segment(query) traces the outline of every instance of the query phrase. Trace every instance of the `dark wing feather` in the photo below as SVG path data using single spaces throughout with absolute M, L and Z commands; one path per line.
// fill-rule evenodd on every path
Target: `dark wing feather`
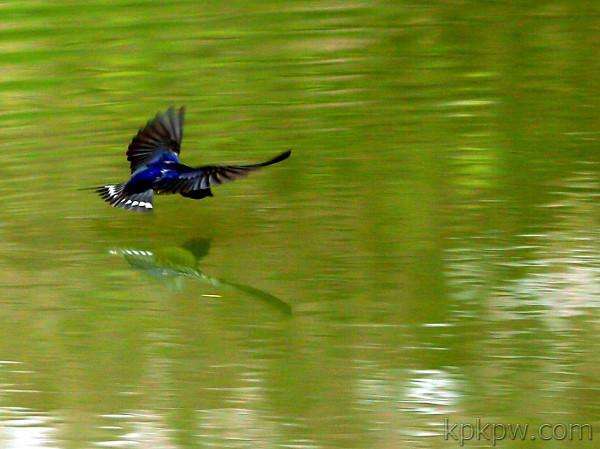
M 288 150 L 272 159 L 262 163 L 247 165 L 230 165 L 226 166 L 210 165 L 200 167 L 181 172 L 178 178 L 168 185 L 162 186 L 159 191 L 173 193 L 186 193 L 199 190 L 207 189 L 220 184 L 245 177 L 251 172 L 287 159 L 292 152 Z
M 185 110 L 183 106 L 177 111 L 171 106 L 166 112 L 157 114 L 154 119 L 148 121 L 145 127 L 141 128 L 131 142 L 126 153 L 132 173 L 140 166 L 148 162 L 156 156 L 158 152 L 169 151 L 179 155 L 183 133 L 184 114 Z

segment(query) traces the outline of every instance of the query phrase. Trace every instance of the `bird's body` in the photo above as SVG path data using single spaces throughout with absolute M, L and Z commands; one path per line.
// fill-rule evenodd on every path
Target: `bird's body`
M 289 157 L 291 152 L 287 151 L 266 162 L 248 165 L 207 165 L 195 168 L 180 163 L 179 158 L 183 128 L 184 108 L 180 108 L 177 112 L 171 107 L 164 114 L 159 114 L 137 133 L 130 144 L 127 153 L 132 175 L 126 183 L 106 185 L 96 189 L 102 198 L 113 206 L 133 210 L 148 211 L 153 209 L 153 194 L 179 194 L 190 199 L 201 199 L 212 195 L 211 187 L 228 181 L 238 179 L 259 168 L 277 163 Z

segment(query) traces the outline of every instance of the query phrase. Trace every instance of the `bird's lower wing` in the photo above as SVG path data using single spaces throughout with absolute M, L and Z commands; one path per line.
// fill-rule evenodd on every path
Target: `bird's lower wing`
M 259 169 L 263 167 L 277 163 L 286 159 L 290 156 L 291 151 L 287 151 L 267 161 L 261 163 L 248 165 L 229 165 L 225 166 L 217 165 L 209 165 L 200 167 L 186 171 L 180 173 L 178 177 L 160 186 L 160 192 L 171 193 L 187 193 L 200 190 L 209 189 L 214 186 L 245 177 L 251 172 Z

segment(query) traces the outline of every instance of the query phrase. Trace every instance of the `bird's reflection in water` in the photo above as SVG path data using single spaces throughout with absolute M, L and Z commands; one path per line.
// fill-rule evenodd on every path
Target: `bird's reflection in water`
M 210 285 L 220 290 L 230 290 L 241 292 L 250 297 L 261 301 L 285 314 L 290 315 L 292 311 L 291 306 L 277 297 L 267 292 L 250 286 L 213 277 L 206 274 L 199 269 L 199 261 L 208 254 L 210 246 L 210 239 L 198 239 L 189 241 L 179 247 L 165 247 L 154 250 L 127 248 L 115 248 L 110 250 L 111 254 L 121 256 L 128 262 L 131 267 L 164 282 L 177 291 L 183 289 L 183 282 L 185 278 L 197 280 Z

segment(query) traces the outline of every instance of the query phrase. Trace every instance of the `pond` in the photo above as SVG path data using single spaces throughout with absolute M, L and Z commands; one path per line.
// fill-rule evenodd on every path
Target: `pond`
M 600 205 L 597 13 L 591 3 L 562 1 L 519 4 L 487 2 L 324 1 L 78 1 L 11 1 L 0 4 L 0 199 L 0 447 L 10 449 L 120 447 L 181 449 L 207 447 L 232 448 L 380 449 L 460 447 L 460 430 L 476 422 L 530 426 L 529 447 L 597 447 L 587 436 L 548 434 L 534 433 L 544 424 L 600 426 Z M 214 188 L 214 197 L 195 201 L 176 196 L 159 196 L 150 215 L 113 209 L 87 188 L 128 179 L 125 151 L 140 125 L 170 106 L 187 106 L 181 160 L 189 164 L 258 162 L 291 148 L 292 158 L 245 179 Z M 522 441 L 498 436 L 497 447 L 522 448 Z M 490 447 L 489 438 L 472 438 L 469 447 Z

